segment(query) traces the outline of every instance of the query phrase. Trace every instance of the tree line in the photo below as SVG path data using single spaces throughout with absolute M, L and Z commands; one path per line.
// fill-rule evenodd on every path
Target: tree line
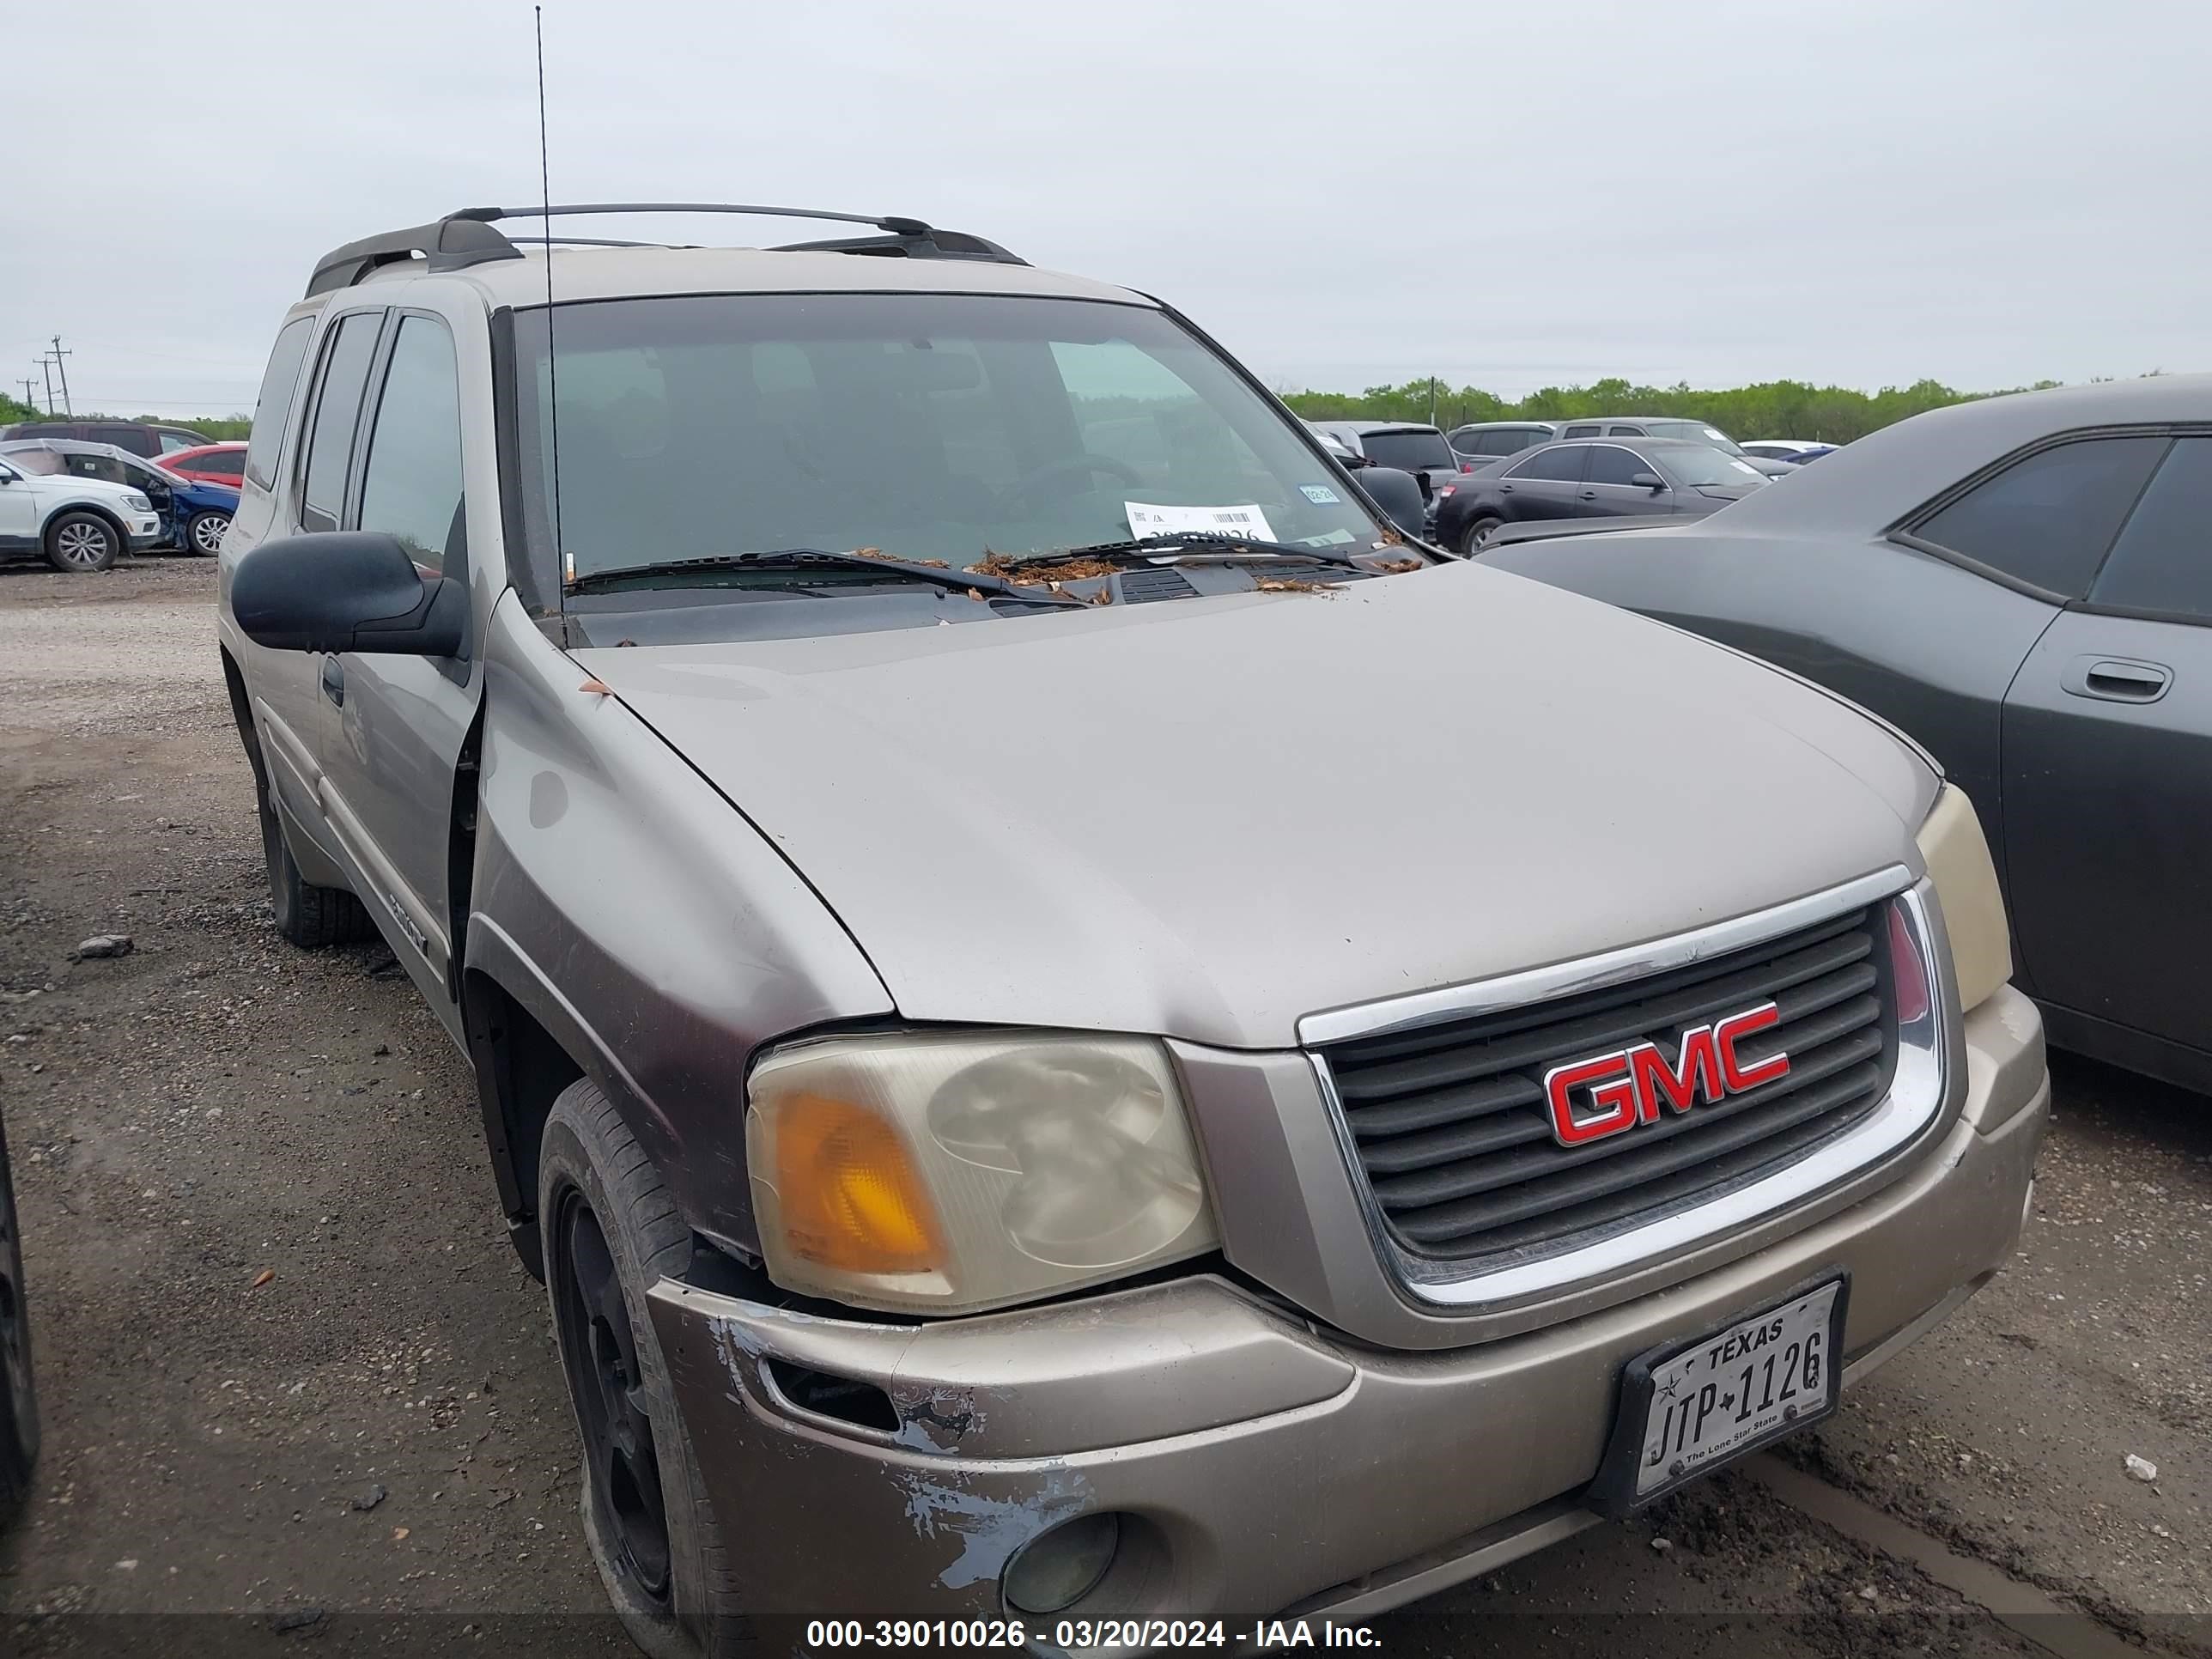
M 206 416 L 177 417 L 146 414 L 132 415 L 110 415 L 88 412 L 71 417 L 49 412 L 4 393 L 0 393 L 0 425 L 70 418 L 80 420 L 119 420 L 174 427 L 201 432 L 211 441 L 244 440 L 248 436 L 252 422 L 250 415 L 240 414 L 221 417 Z
M 1472 422 L 1519 420 L 1559 420 L 1640 414 L 1686 416 L 1717 426 L 1738 440 L 1785 438 L 1843 443 L 1925 410 L 2005 392 L 1966 392 L 1930 380 L 1874 392 L 1781 380 L 1729 389 L 1698 390 L 1682 383 L 1666 388 L 1633 385 L 1625 379 L 1609 378 L 1585 386 L 1547 387 L 1515 401 L 1474 386 L 1451 387 L 1438 380 L 1370 387 L 1358 394 L 1296 390 L 1281 393 L 1291 408 L 1304 419 L 1381 419 L 1436 424 L 1448 429 Z M 2058 385 L 2040 380 L 2025 391 Z
M 1561 420 L 1638 414 L 1693 417 L 1720 428 L 1736 439 L 1789 438 L 1842 443 L 1925 410 L 2014 391 L 2044 389 L 2060 384 L 2048 380 L 2003 392 L 1964 392 L 1930 379 L 1872 392 L 1781 380 L 1728 389 L 1698 390 L 1683 383 L 1668 387 L 1638 386 L 1616 377 L 1583 386 L 1547 387 L 1514 401 L 1474 386 L 1449 387 L 1441 380 L 1420 380 L 1350 393 L 1287 389 L 1279 395 L 1304 419 L 1380 419 L 1435 424 L 1448 429 L 1471 422 L 1518 420 Z M 212 440 L 244 440 L 251 429 L 250 415 L 220 417 L 81 416 L 77 418 L 126 418 L 198 429 Z M 0 425 L 51 418 L 38 408 L 0 393 Z

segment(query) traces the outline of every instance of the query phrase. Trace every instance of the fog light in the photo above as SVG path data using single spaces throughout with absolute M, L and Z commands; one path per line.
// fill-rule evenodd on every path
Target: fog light
M 1117 1515 L 1107 1512 L 1082 1516 L 1038 1536 L 1023 1547 L 1006 1567 L 1002 1583 L 1006 1602 L 1019 1611 L 1036 1614 L 1052 1614 L 1070 1607 L 1097 1585 L 1111 1565 L 1119 1545 L 1120 1527 Z

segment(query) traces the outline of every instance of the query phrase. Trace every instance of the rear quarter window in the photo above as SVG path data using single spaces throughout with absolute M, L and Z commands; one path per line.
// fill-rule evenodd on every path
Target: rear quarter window
M 2040 591 L 2080 599 L 2167 445 L 2163 434 L 2087 439 L 2055 445 L 2024 457 L 1914 525 L 1912 536 Z

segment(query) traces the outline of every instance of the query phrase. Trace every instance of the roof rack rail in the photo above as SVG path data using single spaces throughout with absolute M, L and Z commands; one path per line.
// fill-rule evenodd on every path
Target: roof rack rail
M 422 255 L 432 272 L 456 270 L 484 262 L 522 257 L 514 240 L 493 227 L 493 222 L 559 216 L 650 213 L 730 214 L 815 219 L 869 226 L 882 234 L 781 246 L 774 251 L 832 251 L 888 257 L 963 258 L 1026 264 L 1005 247 L 965 233 L 937 229 L 915 218 L 759 205 L 689 203 L 602 203 L 546 206 L 481 207 L 460 209 L 430 223 L 364 238 L 335 249 L 318 261 L 306 293 L 309 296 L 358 283 L 378 268 Z M 550 241 L 597 245 L 592 239 L 550 238 Z

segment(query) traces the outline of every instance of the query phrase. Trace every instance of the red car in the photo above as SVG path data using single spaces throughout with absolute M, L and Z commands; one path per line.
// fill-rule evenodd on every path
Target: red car
M 196 481 L 222 483 L 235 489 L 241 487 L 244 460 L 247 447 L 244 441 L 225 441 L 173 451 L 161 457 L 160 465 L 172 471 L 180 473 Z

